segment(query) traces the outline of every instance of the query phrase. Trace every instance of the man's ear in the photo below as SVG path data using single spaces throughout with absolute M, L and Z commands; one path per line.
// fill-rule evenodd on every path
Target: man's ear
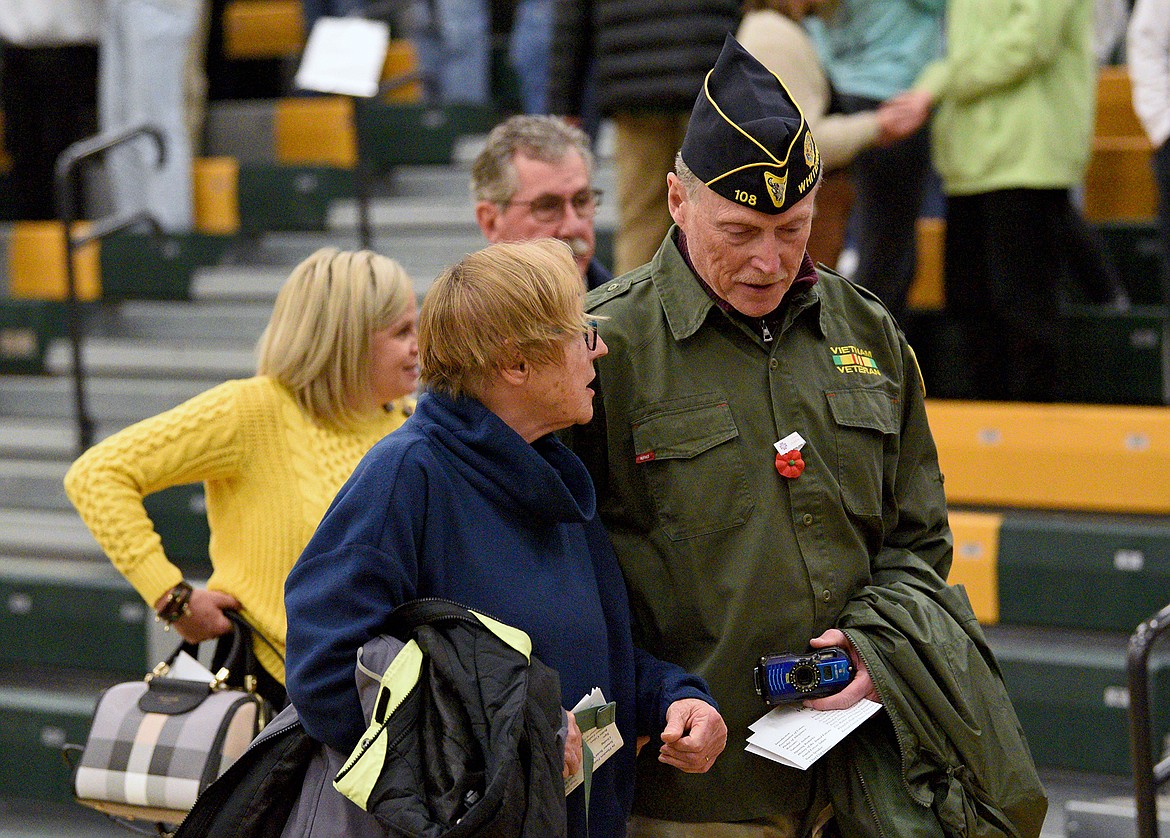
M 491 243 L 496 243 L 501 240 L 499 232 L 502 212 L 500 205 L 490 201 L 482 200 L 475 203 L 475 215 L 477 223 L 486 239 Z
M 675 223 L 682 226 L 686 217 L 686 212 L 689 207 L 686 189 L 676 174 L 668 172 L 667 176 L 668 190 L 668 210 Z

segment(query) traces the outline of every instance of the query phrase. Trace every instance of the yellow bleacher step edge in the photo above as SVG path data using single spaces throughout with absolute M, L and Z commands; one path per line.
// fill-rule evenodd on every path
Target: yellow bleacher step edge
M 64 300 L 68 298 L 64 224 L 57 221 L 18 221 L 13 224 L 9 242 L 8 271 L 10 296 L 23 299 Z M 74 252 L 74 268 L 78 299 L 87 301 L 99 298 L 101 294 L 100 271 L 100 243 L 91 242 Z M 74 230 L 77 235 L 84 235 L 89 228 L 88 222 L 75 222 Z
M 381 79 L 383 83 L 393 80 L 406 79 L 419 71 L 417 52 L 412 42 L 408 39 L 390 39 Z M 387 89 L 382 97 L 384 101 L 401 104 L 413 104 L 423 101 L 423 86 L 421 80 L 415 79 L 393 85 Z
M 1157 192 L 1150 164 L 1153 151 L 1149 140 L 1143 136 L 1094 137 L 1093 148 L 1085 178 L 1084 197 L 1084 214 L 1089 221 L 1124 220 L 1148 220 L 1154 217 L 1157 204 Z
M 1071 510 L 1143 514 L 1170 514 L 1170 407 L 1145 407 L 1075 404 L 1035 404 L 927 399 L 927 414 L 938 449 L 948 503 L 955 505 Z
M 963 584 L 975 614 L 982 625 L 993 625 L 999 622 L 998 569 L 999 534 L 1003 519 L 1002 514 L 968 511 L 950 510 L 949 520 L 954 540 L 952 567 L 947 581 L 952 584 Z
M 1098 76 L 1094 135 L 1100 137 L 1116 137 L 1120 136 L 1145 137 L 1144 131 L 1133 107 L 1131 82 L 1126 65 L 1101 67 Z
M 234 157 L 214 157 L 196 158 L 192 164 L 194 227 L 197 232 L 214 235 L 231 235 L 239 232 L 240 224 L 238 197 L 239 163 Z
M 250 59 L 279 58 L 300 53 L 305 41 L 302 0 L 230 0 L 223 10 L 224 55 L 230 59 Z
M 276 104 L 274 115 L 274 138 L 277 161 L 287 164 L 329 165 L 344 168 L 355 167 L 357 159 L 357 141 L 353 101 L 347 97 L 335 96 L 313 96 L 281 99 Z
M 945 220 L 937 218 L 924 218 L 916 220 L 916 240 L 917 246 L 916 271 L 907 297 L 909 308 L 923 310 L 929 309 L 934 310 L 945 308 L 944 279 L 944 262 Z

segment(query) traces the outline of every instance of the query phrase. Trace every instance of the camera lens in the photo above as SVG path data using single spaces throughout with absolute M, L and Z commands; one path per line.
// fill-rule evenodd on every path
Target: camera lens
M 796 690 L 805 691 L 810 690 L 817 686 L 819 682 L 819 675 L 815 666 L 810 664 L 802 664 L 795 667 L 791 670 L 791 681 Z

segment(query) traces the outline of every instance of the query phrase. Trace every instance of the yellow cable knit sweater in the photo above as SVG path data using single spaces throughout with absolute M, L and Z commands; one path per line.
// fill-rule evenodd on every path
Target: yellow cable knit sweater
M 204 481 L 211 537 L 209 551 L 213 569 L 207 588 L 232 594 L 243 604 L 243 614 L 283 655 L 286 631 L 283 591 L 284 581 L 338 490 L 373 444 L 403 423 L 410 408 L 406 401 L 350 431 L 317 426 L 284 386 L 265 375 L 223 383 L 170 410 L 130 426 L 89 449 L 72 465 L 65 478 L 66 493 L 106 554 L 150 606 L 183 578 L 179 569 L 168 560 L 143 505 L 144 496 L 171 486 Z M 259 662 L 283 684 L 284 665 L 261 641 L 254 644 Z

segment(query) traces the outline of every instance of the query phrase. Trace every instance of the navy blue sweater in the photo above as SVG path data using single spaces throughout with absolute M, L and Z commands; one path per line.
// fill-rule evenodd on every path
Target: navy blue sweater
M 704 681 L 633 647 L 625 585 L 607 536 L 595 517 L 595 493 L 586 469 L 573 453 L 550 434 L 530 445 L 478 401 L 427 393 L 403 427 L 377 444 L 364 458 L 339 493 L 287 580 L 287 688 L 307 730 L 316 738 L 347 754 L 366 729 L 354 682 L 355 651 L 363 642 L 385 631 L 385 618 L 397 604 L 419 597 L 446 597 L 525 631 L 532 638 L 534 655 L 559 672 L 564 706 L 571 707 L 596 685 L 618 705 L 618 725 L 626 745 L 594 775 L 589 831 L 596 836 L 621 836 L 632 799 L 635 736 L 660 734 L 670 702 L 693 696 L 715 704 Z M 585 835 L 580 791 L 569 797 L 570 835 Z

